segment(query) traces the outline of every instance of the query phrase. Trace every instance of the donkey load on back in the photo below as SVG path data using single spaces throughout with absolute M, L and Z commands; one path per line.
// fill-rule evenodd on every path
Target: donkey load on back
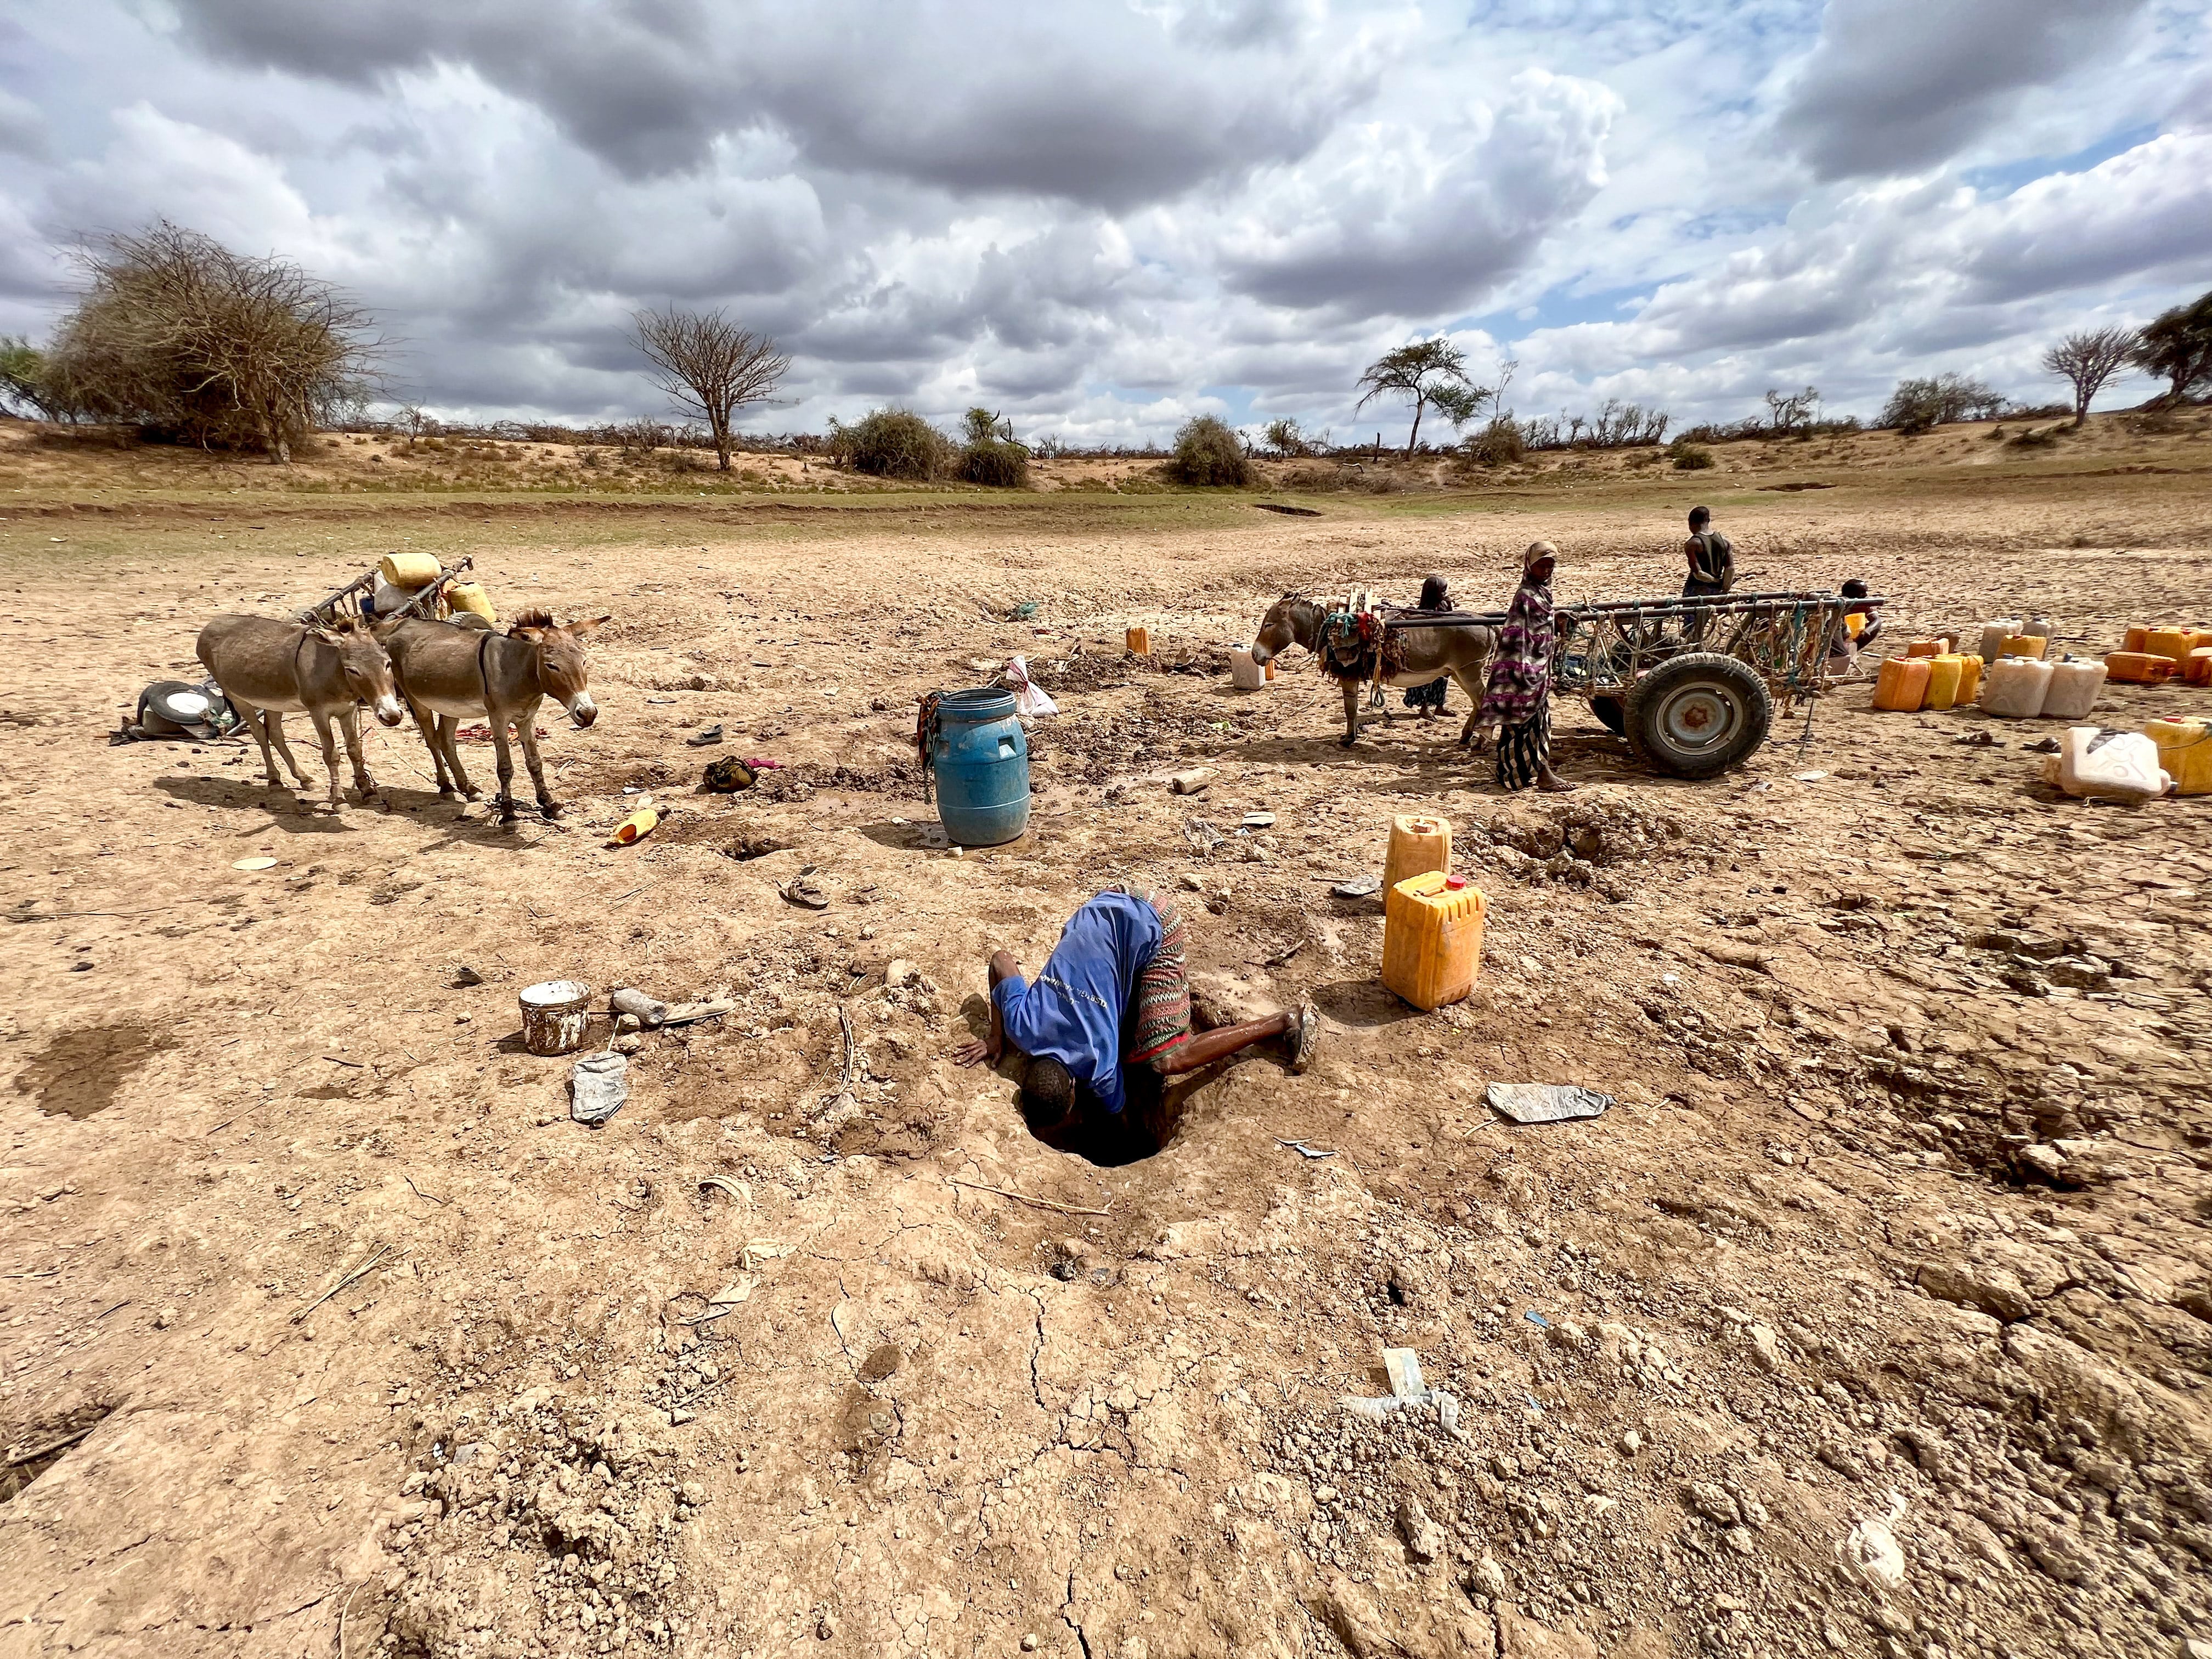
M 489 721 L 496 753 L 500 821 L 515 821 L 509 725 L 518 732 L 540 809 L 549 819 L 560 811 L 545 781 L 535 724 L 542 702 L 553 698 L 579 728 L 591 726 L 598 712 L 588 690 L 590 664 L 582 639 L 610 619 L 605 615 L 562 624 L 543 610 L 525 611 L 502 632 L 466 611 L 448 621 L 404 617 L 377 623 L 357 617 L 285 622 L 243 615 L 218 617 L 202 629 L 197 653 L 260 744 L 269 785 L 283 787 L 272 755 L 280 755 L 301 788 L 308 787 L 283 736 L 281 714 L 304 709 L 316 725 L 329 777 L 329 805 L 337 811 L 341 799 L 333 727 L 343 736 L 358 796 L 366 800 L 376 790 L 362 751 L 358 710 L 366 704 L 389 727 L 411 712 L 431 755 L 441 797 L 479 798 L 461 764 L 454 734 L 466 718 Z

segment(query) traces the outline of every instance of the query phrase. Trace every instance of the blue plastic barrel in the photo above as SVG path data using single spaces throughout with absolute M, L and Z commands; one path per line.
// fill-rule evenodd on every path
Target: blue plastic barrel
M 944 693 L 938 704 L 932 752 L 940 819 L 949 838 L 965 846 L 992 846 L 1016 839 L 1026 828 L 1030 802 L 1028 750 L 1012 692 L 995 687 Z

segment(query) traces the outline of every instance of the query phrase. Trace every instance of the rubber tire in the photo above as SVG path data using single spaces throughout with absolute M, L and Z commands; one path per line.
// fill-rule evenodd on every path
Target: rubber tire
M 1589 707 L 1601 724 L 1616 737 L 1625 737 L 1626 733 L 1626 717 L 1622 698 L 1609 695 L 1600 695 L 1589 698 Z
M 1637 757 L 1653 771 L 1687 779 L 1710 779 L 1741 763 L 1764 743 L 1771 726 L 1772 703 L 1763 678 L 1747 665 L 1723 653 L 1695 653 L 1673 658 L 1656 667 L 1632 687 L 1625 701 L 1626 736 Z M 1685 693 L 1702 685 L 1725 702 L 1733 703 L 1740 717 L 1707 745 L 1690 746 L 1678 741 L 1666 730 L 1667 708 Z

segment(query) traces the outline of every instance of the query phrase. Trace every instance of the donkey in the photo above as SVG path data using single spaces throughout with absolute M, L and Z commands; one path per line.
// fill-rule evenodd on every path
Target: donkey
M 561 812 L 545 781 L 535 724 L 540 702 L 549 696 L 560 703 L 579 729 L 592 725 L 598 710 L 586 689 L 590 665 L 581 638 L 611 619 L 605 615 L 561 625 L 543 610 L 520 612 L 506 632 L 438 621 L 402 619 L 379 630 L 391 653 L 403 694 L 432 754 L 440 795 L 476 800 L 479 794 L 463 769 L 453 736 L 463 716 L 487 719 L 495 746 L 501 822 L 513 823 L 518 816 L 513 795 L 514 763 L 507 729 L 515 726 L 542 813 L 550 820 Z
M 335 812 L 341 799 L 332 723 L 343 732 L 357 792 L 364 801 L 376 790 L 363 760 L 358 710 L 366 702 L 383 726 L 397 726 L 404 718 L 391 657 L 358 618 L 328 625 L 235 615 L 214 618 L 198 634 L 195 653 L 258 741 L 269 786 L 283 787 L 270 750 L 279 753 L 301 790 L 309 787 L 286 742 L 281 723 L 282 713 L 305 709 L 315 725 L 328 775 L 328 803 Z
M 1474 742 L 1488 658 L 1496 646 L 1495 629 L 1482 623 L 1408 628 L 1399 634 L 1404 644 L 1405 671 L 1386 675 L 1383 684 L 1396 690 L 1429 684 L 1447 674 L 1467 692 L 1474 706 L 1458 741 L 1465 748 Z M 1336 676 L 1323 635 L 1328 605 L 1293 592 L 1285 594 L 1268 609 L 1261 623 L 1252 652 L 1254 660 L 1263 665 L 1294 642 L 1316 655 L 1342 685 L 1346 725 L 1342 744 L 1349 747 L 1357 741 L 1359 726 L 1358 697 L 1364 681 Z

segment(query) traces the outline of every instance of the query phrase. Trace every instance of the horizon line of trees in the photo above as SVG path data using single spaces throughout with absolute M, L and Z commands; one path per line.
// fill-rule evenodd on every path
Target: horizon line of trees
M 1171 447 L 1081 447 L 1055 437 L 1023 444 L 1002 413 L 971 407 L 956 441 L 900 404 L 876 409 L 849 425 L 833 417 L 828 434 L 743 434 L 735 423 L 742 410 L 771 404 L 792 361 L 772 337 L 744 328 L 722 312 L 665 307 L 633 313 L 629 343 L 681 425 L 644 418 L 592 428 L 545 422 L 451 423 L 403 402 L 393 422 L 371 420 L 368 404 L 389 390 L 374 317 L 337 287 L 282 257 L 239 255 L 210 236 L 162 221 L 141 232 L 85 237 L 72 252 L 81 276 L 76 300 L 42 350 L 23 338 L 0 337 L 0 412 L 134 429 L 143 439 L 260 452 L 281 465 L 313 430 L 345 429 L 607 445 L 626 450 L 668 447 L 711 448 L 724 472 L 739 450 L 822 454 L 838 465 L 903 478 L 957 476 L 992 484 L 1024 482 L 1031 456 L 1097 454 L 1170 459 L 1178 475 L 1234 475 L 1262 449 L 1279 459 L 1382 453 L 1382 441 L 1343 447 L 1285 416 L 1268 422 L 1255 439 L 1210 415 L 1187 421 Z M 1504 361 L 1488 385 L 1475 379 L 1462 349 L 1439 335 L 1385 351 L 1358 377 L 1356 414 L 1377 399 L 1401 401 L 1412 413 L 1402 459 L 1455 451 L 1480 465 L 1500 465 L 1533 451 L 1660 447 L 1674 422 L 1667 411 L 1609 397 L 1596 412 L 1520 418 L 1504 402 L 1517 365 Z M 2020 406 L 1978 378 L 1954 371 L 1899 380 L 1872 426 L 1911 435 L 1958 421 L 2071 414 L 2078 428 L 2100 392 L 2130 371 L 2167 381 L 2152 406 L 2170 407 L 2212 391 L 2212 290 L 2134 329 L 2112 326 L 2068 334 L 2042 354 L 2041 368 L 2072 391 L 2069 404 Z M 1763 413 L 1678 431 L 1674 446 L 1860 430 L 1857 417 L 1821 420 L 1817 387 L 1765 392 Z M 1431 414 L 1454 429 L 1451 446 L 1423 444 L 1422 425 Z

